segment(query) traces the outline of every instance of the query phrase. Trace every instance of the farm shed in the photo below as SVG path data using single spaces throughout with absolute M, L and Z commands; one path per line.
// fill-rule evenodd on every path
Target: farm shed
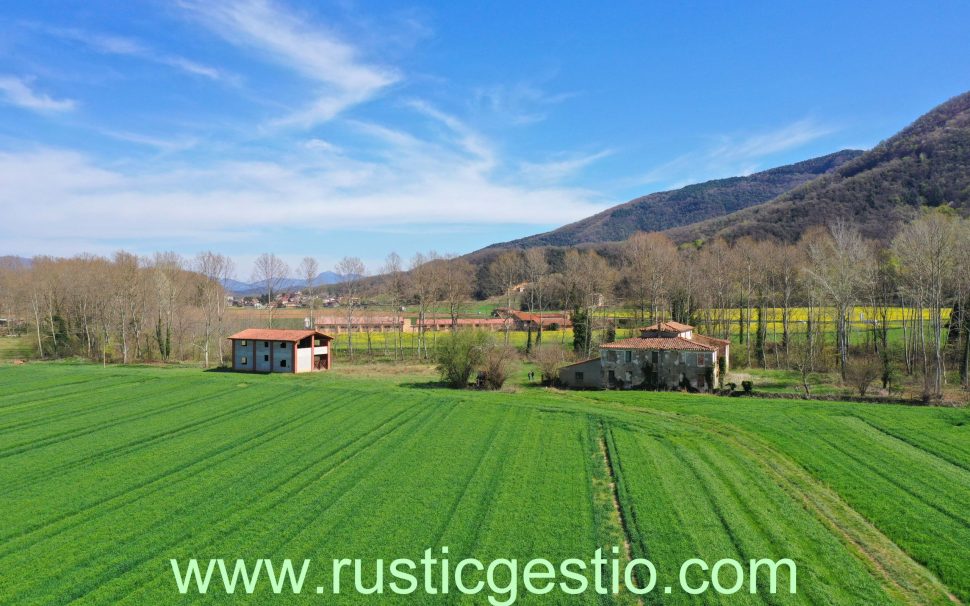
M 318 371 L 330 369 L 332 365 L 332 351 L 330 345 L 332 337 L 315 330 L 260 329 L 250 328 L 228 337 L 232 344 L 232 354 L 233 370 L 244 372 L 266 372 L 297 373 Z
M 576 388 L 598 388 L 602 386 L 602 371 L 600 358 L 594 358 L 583 361 L 566 366 L 560 369 L 559 374 L 559 380 L 561 385 Z

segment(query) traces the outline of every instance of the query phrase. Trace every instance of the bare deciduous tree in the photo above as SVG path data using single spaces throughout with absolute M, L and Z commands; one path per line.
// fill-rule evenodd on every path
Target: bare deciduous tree
M 919 339 L 923 355 L 924 397 L 941 397 L 945 380 L 945 363 L 943 353 L 943 331 L 942 310 L 949 302 L 949 291 L 956 277 L 956 262 L 953 253 L 958 246 L 959 224 L 957 220 L 938 212 L 932 212 L 903 227 L 893 242 L 893 249 L 900 263 L 900 275 L 904 286 L 920 309 L 919 318 L 920 322 Z M 932 345 L 932 351 L 927 346 L 922 309 L 928 310 L 931 323 L 929 340 Z
M 353 324 L 354 310 L 359 304 L 360 289 L 361 281 L 367 272 L 364 264 L 358 257 L 344 257 L 337 264 L 335 268 L 336 273 L 340 275 L 340 288 L 345 299 L 347 323 L 348 349 L 352 361 L 354 357 L 353 338 Z
M 305 295 L 309 303 L 309 312 L 310 328 L 315 328 L 315 307 L 316 299 L 315 295 L 316 285 L 316 279 L 319 274 L 319 266 L 316 260 L 312 257 L 307 256 L 302 259 L 297 271 L 299 276 L 304 280 Z
M 543 327 L 542 314 L 544 306 L 544 294 L 548 281 L 547 276 L 549 269 L 544 250 L 539 247 L 526 250 L 523 256 L 523 269 L 527 281 L 528 295 L 527 299 L 529 312 L 538 318 L 535 345 L 541 344 Z M 532 345 L 532 322 L 528 326 L 527 346 L 525 351 L 531 351 Z
M 275 305 L 275 297 L 285 280 L 289 271 L 289 266 L 280 258 L 273 253 L 263 253 L 255 261 L 252 277 L 253 281 L 258 283 L 264 290 L 267 296 L 268 316 L 268 324 L 271 329 L 273 325 L 273 312 Z
M 514 288 L 522 280 L 523 270 L 521 256 L 515 251 L 504 251 L 489 265 L 489 273 L 494 283 L 501 288 L 501 294 L 507 298 L 507 310 L 504 331 L 504 343 L 508 346 L 512 322 L 513 300 L 515 295 Z
M 849 348 L 850 311 L 866 288 L 866 281 L 872 274 L 870 268 L 873 258 L 869 244 L 863 239 L 858 229 L 844 221 L 839 220 L 828 227 L 827 233 L 817 234 L 808 240 L 809 274 L 834 308 L 837 347 L 839 354 L 839 366 L 844 380 Z
M 393 251 L 386 258 L 380 272 L 383 277 L 381 283 L 383 291 L 392 309 L 395 322 L 395 359 L 399 358 L 403 337 L 403 326 L 401 312 L 407 293 L 407 276 L 403 271 L 401 257 Z
M 197 282 L 197 291 L 198 303 L 203 315 L 203 332 L 202 336 L 203 364 L 207 369 L 210 365 L 210 351 L 213 334 L 220 334 L 227 306 L 225 287 L 226 281 L 231 278 L 234 272 L 234 263 L 229 257 L 209 251 L 197 254 L 195 261 L 195 270 L 204 278 Z M 223 339 L 218 338 L 219 362 L 223 364 L 223 359 L 221 343 Z
M 458 317 L 461 311 L 461 307 L 470 297 L 472 290 L 472 280 L 475 274 L 475 270 L 471 263 L 464 259 L 457 258 L 448 260 L 441 265 L 441 288 L 443 300 L 448 307 L 452 331 L 458 327 Z

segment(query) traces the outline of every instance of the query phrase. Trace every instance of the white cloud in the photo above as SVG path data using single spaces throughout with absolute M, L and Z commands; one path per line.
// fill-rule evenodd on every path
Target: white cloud
M 311 138 L 303 143 L 303 146 L 308 149 L 318 151 L 333 153 L 338 153 L 341 151 L 340 147 L 328 141 L 318 138 Z
M 87 239 L 86 250 L 102 250 L 107 242 L 141 241 L 188 242 L 203 248 L 210 242 L 230 240 L 242 233 L 268 233 L 277 229 L 348 229 L 363 230 L 429 224 L 500 224 L 547 225 L 551 217 L 566 223 L 602 210 L 603 205 L 593 193 L 578 188 L 538 187 L 497 183 L 480 170 L 479 160 L 424 141 L 414 146 L 387 147 L 384 157 L 369 162 L 331 154 L 297 154 L 270 162 L 217 161 L 203 166 L 179 166 L 161 170 L 151 163 L 125 171 L 104 166 L 86 154 L 49 148 L 0 153 L 0 207 L 5 208 L 0 240 L 19 243 L 24 252 L 42 251 L 60 239 Z
M 0 79 L 0 91 L 7 103 L 38 112 L 63 112 L 73 110 L 76 106 L 76 101 L 68 99 L 55 99 L 45 94 L 34 91 L 24 79 L 3 75 Z
M 683 154 L 653 168 L 630 181 L 631 186 L 662 182 L 666 188 L 675 189 L 690 184 L 713 179 L 747 175 L 772 167 L 764 165 L 765 160 L 773 155 L 801 147 L 837 131 L 831 126 L 820 124 L 810 119 L 803 119 L 770 131 L 740 135 L 720 135 L 714 138 L 714 143 L 698 150 Z
M 710 157 L 732 160 L 756 159 L 776 153 L 797 148 L 822 137 L 834 133 L 835 129 L 829 126 L 819 124 L 809 119 L 803 119 L 770 132 L 753 134 L 739 139 L 728 137 L 722 137 L 723 143 L 709 152 Z
M 275 121 L 276 125 L 309 127 L 332 119 L 347 109 L 371 99 L 388 86 L 400 80 L 400 76 L 395 70 L 368 64 L 360 58 L 360 51 L 324 27 L 308 25 L 305 20 L 266 0 L 245 0 L 221 3 L 186 0 L 180 4 L 201 18 L 208 27 L 235 44 L 253 49 L 317 85 L 316 99 L 305 107 Z
M 191 137 L 185 137 L 167 138 L 157 137 L 124 131 L 106 130 L 99 130 L 100 133 L 111 138 L 136 144 L 154 148 L 167 153 L 182 151 L 195 147 L 198 143 L 198 139 Z
M 501 84 L 478 88 L 475 92 L 473 97 L 477 105 L 498 115 L 515 125 L 524 125 L 540 122 L 546 119 L 551 108 L 577 95 L 566 91 L 562 93 L 548 93 L 535 83 L 527 82 L 519 82 L 512 84 Z
M 189 74 L 203 77 L 218 81 L 238 82 L 238 77 L 217 68 L 199 63 L 181 56 L 158 52 L 150 48 L 137 40 L 131 38 L 82 30 L 74 28 L 42 28 L 46 32 L 57 37 L 78 42 L 98 52 L 106 54 L 133 57 L 172 67 Z
M 595 153 L 583 155 L 568 155 L 559 159 L 540 163 L 524 162 L 520 164 L 520 171 L 524 177 L 531 181 L 551 183 L 558 182 L 574 176 L 590 165 L 613 154 L 614 150 L 603 150 Z

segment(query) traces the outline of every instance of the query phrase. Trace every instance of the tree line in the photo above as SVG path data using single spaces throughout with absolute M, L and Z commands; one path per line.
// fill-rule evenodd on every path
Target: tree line
M 835 367 L 844 379 L 873 374 L 888 389 L 898 373 L 921 377 L 927 398 L 941 395 L 948 371 L 956 366 L 965 387 L 970 379 L 970 221 L 939 208 L 902 227 L 891 241 L 867 240 L 851 222 L 839 221 L 806 232 L 795 245 L 748 238 L 676 245 L 663 234 L 639 232 L 605 255 L 588 248 L 505 250 L 483 265 L 433 252 L 415 254 L 407 263 L 394 252 L 371 277 L 361 259 L 345 256 L 335 268 L 346 280 L 329 288 L 339 296 L 349 330 L 360 316 L 364 301 L 376 302 L 400 324 L 407 307 L 416 326 L 415 345 L 407 355 L 432 359 L 442 318 L 455 328 L 474 298 L 498 297 L 504 306 L 542 315 L 552 310 L 570 310 L 573 323 L 572 341 L 560 330 L 558 347 L 571 346 L 578 356 L 590 356 L 599 344 L 616 339 L 617 330 L 668 319 L 695 325 L 704 334 L 734 340 L 733 365 L 786 368 L 808 373 Z M 40 357 L 80 355 L 100 361 L 199 360 L 206 366 L 225 363 L 224 337 L 230 327 L 224 283 L 236 273 L 232 258 L 209 251 L 188 259 L 170 252 L 141 257 L 122 251 L 109 258 L 85 255 L 69 259 L 37 257 L 29 265 L 0 265 L 0 318 L 5 312 L 27 320 Z M 257 258 L 251 277 L 265 288 L 268 302 L 280 292 L 291 270 L 278 256 L 268 253 Z M 297 269 L 305 293 L 315 294 L 318 262 L 306 256 Z M 402 360 L 406 355 L 401 330 L 384 342 L 385 353 Z M 528 354 L 544 344 L 542 322 L 529 330 L 525 348 Z M 511 323 L 504 325 L 504 345 L 509 345 Z M 353 357 L 354 341 L 348 329 L 346 346 Z

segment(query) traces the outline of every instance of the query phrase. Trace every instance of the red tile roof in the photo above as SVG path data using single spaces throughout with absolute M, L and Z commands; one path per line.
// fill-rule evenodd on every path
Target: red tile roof
M 691 339 L 703 343 L 718 346 L 730 345 L 730 340 L 728 340 L 697 334 L 693 334 Z
M 673 321 L 659 323 L 640 329 L 641 331 L 664 332 L 685 332 L 694 330 L 694 327 L 689 325 Z
M 671 338 L 630 338 L 603 345 L 600 348 L 607 349 L 627 349 L 650 350 L 672 350 L 695 351 L 717 351 L 716 347 L 699 343 L 682 337 L 673 337 Z
M 265 329 L 249 328 L 228 337 L 231 340 L 252 340 L 281 341 L 296 342 L 310 336 L 320 336 L 329 340 L 333 338 L 316 330 L 292 329 Z

